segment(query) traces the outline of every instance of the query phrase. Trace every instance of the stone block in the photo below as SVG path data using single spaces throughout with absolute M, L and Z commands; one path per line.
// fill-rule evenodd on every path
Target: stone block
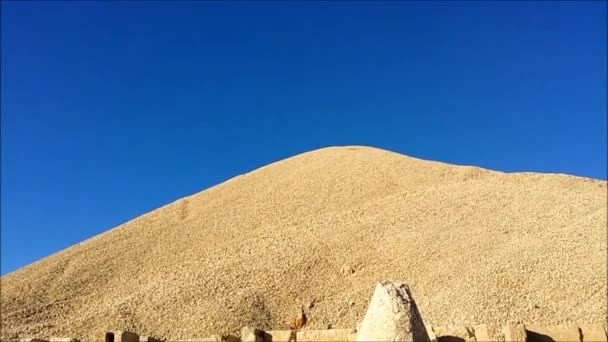
M 474 341 L 475 341 L 475 334 L 473 329 L 463 326 L 451 325 L 446 326 L 441 326 L 433 327 L 434 334 L 439 341 L 444 340 Z
M 49 342 L 79 342 L 79 340 L 74 338 L 68 337 L 50 337 L 50 338 Z
M 293 342 L 297 341 L 297 332 L 293 330 L 274 330 L 268 331 L 264 334 L 263 342 Z
M 244 342 L 264 342 L 265 340 L 265 332 L 259 329 L 248 327 L 243 327 L 241 331 L 241 341 Z
M 139 336 L 139 342 L 162 342 L 158 339 L 153 337 L 147 336 Z
M 523 324 L 508 324 L 503 327 L 504 341 L 507 342 L 526 342 L 527 336 L 526 330 Z
M 583 342 L 608 342 L 607 334 L 604 328 L 601 324 L 597 324 L 593 325 L 582 325 L 579 327 L 581 331 L 582 339 Z
M 487 325 L 483 324 L 481 324 L 474 326 L 474 328 L 475 338 L 477 342 L 491 342 L 495 341 L 495 340 L 491 338 L 489 334 Z
M 223 342 L 222 337 L 223 336 L 217 335 L 211 335 L 209 336 L 196 339 L 197 342 Z
M 241 342 L 241 339 L 239 337 L 232 335 L 225 335 L 223 336 L 222 337 L 222 342 Z
M 578 326 L 556 325 L 552 326 L 526 325 L 525 327 L 528 341 L 535 342 L 545 342 L 559 341 L 580 342 L 580 332 Z
M 354 333 L 354 329 L 329 329 L 327 330 L 302 330 L 297 332 L 296 337 L 297 342 L 347 342 L 350 334 Z
M 139 335 L 132 332 L 124 331 L 115 331 L 111 332 L 107 332 L 105 335 L 105 342 L 139 342 Z

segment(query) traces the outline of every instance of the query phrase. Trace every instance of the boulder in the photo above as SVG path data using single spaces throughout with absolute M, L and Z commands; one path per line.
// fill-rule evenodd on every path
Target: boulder
M 429 336 L 407 285 L 400 283 L 394 283 L 385 281 L 377 284 L 373 295 L 357 335 L 357 342 L 380 341 L 402 341 L 429 342 Z

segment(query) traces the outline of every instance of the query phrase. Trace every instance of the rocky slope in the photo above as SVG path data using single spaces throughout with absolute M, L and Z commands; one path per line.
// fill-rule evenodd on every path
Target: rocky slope
M 545 174 L 509 174 L 420 160 L 373 148 L 353 146 L 328 148 L 306 153 L 272 164 L 170 204 L 1 278 L 2 312 L 2 341 L 25 335 L 48 335 L 73 336 L 89 342 L 99 338 L 105 329 L 133 329 L 140 333 L 176 339 L 239 331 L 243 325 L 284 329 L 300 307 L 314 301 L 314 306 L 308 310 L 310 328 L 351 327 L 362 318 L 376 282 L 386 279 L 408 282 L 424 319 L 431 324 L 502 324 L 509 319 L 546 324 L 604 322 L 606 316 L 607 266 L 607 182 L 563 175 Z

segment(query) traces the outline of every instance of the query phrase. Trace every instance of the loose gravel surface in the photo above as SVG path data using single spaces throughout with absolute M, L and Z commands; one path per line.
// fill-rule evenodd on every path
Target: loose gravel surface
M 517 320 L 539 324 L 605 323 L 607 312 L 607 182 L 565 175 L 525 173 L 511 174 L 420 160 L 373 148 L 354 146 L 325 148 L 277 162 L 172 203 L 1 278 L 2 340 L 11 340 L 25 335 L 77 337 L 85 341 L 98 341 L 107 329 L 131 329 L 141 334 L 175 339 L 199 337 L 220 333 L 238 333 L 244 325 L 284 330 L 304 305 L 308 318 L 306 329 L 351 328 L 362 319 L 376 284 L 383 279 L 408 283 L 425 322 L 437 325 L 498 325 Z

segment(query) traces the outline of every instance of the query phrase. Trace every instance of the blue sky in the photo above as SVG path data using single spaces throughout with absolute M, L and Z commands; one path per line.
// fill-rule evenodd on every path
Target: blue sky
M 372 2 L 169 2 L 119 1 L 17 2 L 1 1 L 1 269 L 2 275 L 95 235 L 167 203 L 253 169 L 302 152 L 330 145 L 370 145 L 421 158 L 507 171 L 555 172 L 607 179 L 607 15 L 606 2 Z

